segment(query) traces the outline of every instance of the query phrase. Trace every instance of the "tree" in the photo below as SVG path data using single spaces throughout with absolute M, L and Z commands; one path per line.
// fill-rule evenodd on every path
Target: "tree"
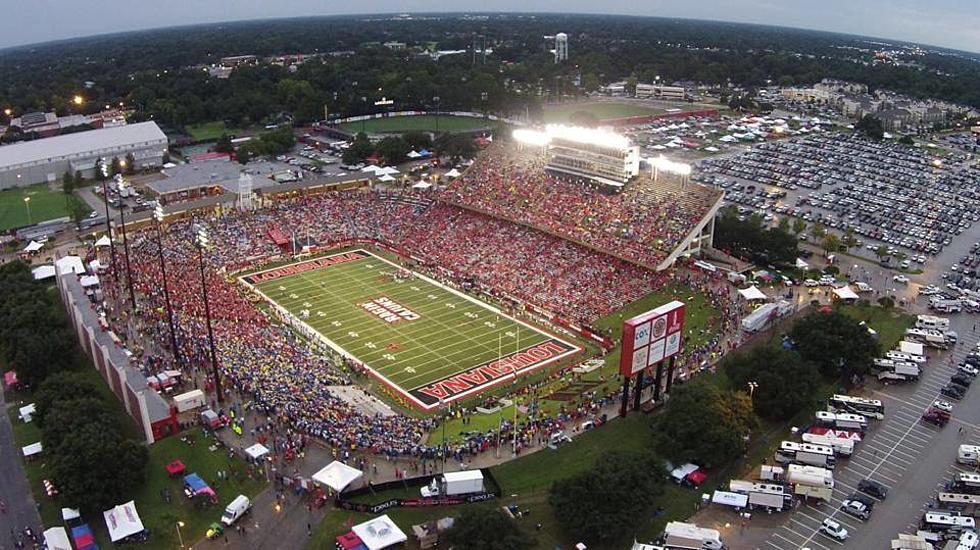
M 96 394 L 57 400 L 46 406 L 43 415 L 43 420 L 40 424 L 44 448 L 53 449 L 59 446 L 69 434 L 83 426 L 96 425 L 101 432 L 108 433 L 120 433 L 120 428 L 110 406 Z
M 144 486 L 148 453 L 144 444 L 135 441 L 124 439 L 116 433 L 105 432 L 98 423 L 88 423 L 68 433 L 56 448 L 45 448 L 52 478 L 56 480 L 60 494 L 68 501 L 78 506 L 84 514 L 100 512 L 131 498 L 133 488 Z
M 851 226 L 847 226 L 843 231 L 843 237 L 840 244 L 849 249 L 854 247 L 858 245 L 857 240 L 855 236 L 855 229 Z
M 134 155 L 128 152 L 125 158 L 126 162 L 125 167 L 125 174 L 130 175 L 135 174 L 136 170 L 136 161 Z
M 864 116 L 855 124 L 854 128 L 855 132 L 861 134 L 870 139 L 877 140 L 883 139 L 884 135 L 884 129 L 881 120 L 873 115 L 868 114 Z
M 608 451 L 599 457 L 593 466 L 576 475 L 556 481 L 551 488 L 549 500 L 556 517 L 566 532 L 579 539 L 599 547 L 614 547 L 614 543 L 632 534 L 636 518 L 647 517 L 662 489 L 664 466 L 663 461 L 648 452 Z
M 119 157 L 113 157 L 110 164 L 110 176 L 114 176 L 121 173 L 121 163 Z
M 722 465 L 740 456 L 745 450 L 745 440 L 757 423 L 747 394 L 724 391 L 703 380 L 697 379 L 673 390 L 664 412 L 653 421 L 654 435 L 659 450 L 673 463 L 695 462 L 708 468 Z
M 825 236 L 821 245 L 823 249 L 828 255 L 835 252 L 839 251 L 840 245 L 840 239 L 834 234 L 828 232 Z
M 779 219 L 777 227 L 781 232 L 790 233 L 790 222 L 788 217 L 784 216 Z
M 459 516 L 455 518 L 452 528 L 446 531 L 440 539 L 445 542 L 446 547 L 461 550 L 524 550 L 536 547 L 536 541 L 521 530 L 511 519 L 507 518 L 497 509 L 487 509 L 468 507 L 464 507 Z
M 361 162 L 373 153 L 374 148 L 370 141 L 365 133 L 359 132 L 355 137 L 350 146 L 343 152 L 342 161 L 348 165 L 353 165 Z
M 760 216 L 751 216 L 741 219 L 736 208 L 730 207 L 722 211 L 715 221 L 715 248 L 726 250 L 735 255 L 750 259 L 758 263 L 765 264 L 773 263 L 786 264 L 794 261 L 797 255 L 797 239 L 780 227 L 766 228 Z
M 593 92 L 599 89 L 601 85 L 599 80 L 595 73 L 590 72 L 583 75 L 582 82 L 582 86 L 586 92 Z
M 471 158 L 476 154 L 477 148 L 472 138 L 466 135 L 445 133 L 439 136 L 433 144 L 438 156 L 448 156 L 454 163 L 463 158 Z
M 432 139 L 428 133 L 419 131 L 410 131 L 403 134 L 402 138 L 408 145 L 412 149 L 418 151 L 424 149 L 430 149 L 432 146 Z
M 874 358 L 878 357 L 880 352 L 878 342 L 871 336 L 866 327 L 860 324 L 852 318 L 837 311 L 829 312 L 814 312 L 796 322 L 789 333 L 791 339 L 796 349 L 802 358 L 816 365 L 824 376 L 831 378 L 849 377 L 865 374 L 871 366 Z
M 796 218 L 793 222 L 793 226 L 792 230 L 795 235 L 799 235 L 805 231 L 807 226 L 806 222 L 800 218 Z
M 635 96 L 638 80 L 635 74 L 631 74 L 625 81 L 624 90 L 627 96 Z
M 875 250 L 875 254 L 879 261 L 888 256 L 889 256 L 888 249 L 885 245 L 879 245 Z
M 88 375 L 80 372 L 68 371 L 53 374 L 45 379 L 38 387 L 33 397 L 36 407 L 35 418 L 39 425 L 43 425 L 45 416 L 50 407 L 59 401 L 66 401 L 99 395 L 99 388 Z
M 898 143 L 908 146 L 914 146 L 915 144 L 914 138 L 909 134 L 907 134 L 902 136 L 902 137 L 898 139 Z
M 380 140 L 376 145 L 376 151 L 382 159 L 385 164 L 397 164 L 403 161 L 410 150 L 410 147 L 402 137 L 387 137 Z
M 827 233 L 825 225 L 821 222 L 816 222 L 811 226 L 810 230 L 810 234 L 813 239 L 816 240 L 822 239 Z
M 81 171 L 77 170 L 74 175 L 73 187 L 77 188 L 83 186 L 85 181 L 82 175 Z
M 248 147 L 242 146 L 236 150 L 236 158 L 240 164 L 245 165 L 251 160 L 251 154 Z
M 216 142 L 213 148 L 214 152 L 223 153 L 231 153 L 234 151 L 234 147 L 231 141 L 231 137 L 226 134 L 222 134 Z
M 811 403 L 819 385 L 819 376 L 816 366 L 802 359 L 797 352 L 785 350 L 773 345 L 761 345 L 746 351 L 729 354 L 724 360 L 722 366 L 736 388 L 747 388 L 751 381 L 757 385 L 752 395 L 753 408 L 759 416 L 774 420 L 790 418 Z

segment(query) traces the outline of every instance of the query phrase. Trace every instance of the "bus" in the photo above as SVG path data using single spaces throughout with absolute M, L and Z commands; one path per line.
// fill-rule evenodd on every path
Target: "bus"
M 922 529 L 938 532 L 944 532 L 948 531 L 957 532 L 961 532 L 969 530 L 975 530 L 976 523 L 973 517 L 963 515 L 953 512 L 926 512 L 923 516 L 920 525 Z
M 779 447 L 775 453 L 775 461 L 781 463 L 797 463 L 831 469 L 835 467 L 836 463 L 835 455 L 832 447 L 808 443 L 799 443 L 788 441 L 782 441 Z
M 868 427 L 868 421 L 866 417 L 860 414 L 844 413 L 835 413 L 823 411 L 816 411 L 815 415 L 816 421 L 822 425 L 840 430 L 858 431 L 862 432 Z
M 880 420 L 884 418 L 884 406 L 880 400 L 869 399 L 865 398 L 834 394 L 828 401 L 828 409 L 832 412 L 841 412 L 858 414 Z
M 821 435 L 814 433 L 803 433 L 802 440 L 807 443 L 831 447 L 838 456 L 848 457 L 853 453 L 854 447 L 854 440 L 840 438 L 829 435 Z
M 957 493 L 939 492 L 937 499 L 939 508 L 945 510 L 958 512 L 975 517 L 980 510 L 980 495 Z

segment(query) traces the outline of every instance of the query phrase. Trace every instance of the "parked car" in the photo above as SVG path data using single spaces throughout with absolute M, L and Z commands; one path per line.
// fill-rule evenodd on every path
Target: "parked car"
M 819 530 L 824 534 L 839 541 L 843 541 L 849 538 L 849 533 L 845 527 L 832 519 L 828 518 L 822 522 Z
M 864 479 L 858 483 L 858 490 L 863 493 L 870 495 L 883 501 L 887 496 L 888 488 L 882 484 L 872 479 Z
M 921 416 L 923 421 L 941 428 L 946 426 L 946 425 L 950 419 L 950 413 L 931 407 Z
M 961 372 L 957 372 L 951 376 L 950 381 L 961 386 L 968 387 L 972 384 L 973 378 L 969 375 Z
M 947 401 L 939 400 L 933 401 L 932 408 L 934 408 L 948 413 L 952 413 L 953 409 L 953 405 Z
M 869 519 L 871 514 L 871 509 L 862 502 L 855 500 L 848 499 L 844 500 L 840 508 L 842 511 L 852 516 L 865 520 Z
M 943 387 L 940 391 L 941 394 L 956 400 L 960 400 L 964 397 L 966 392 L 962 387 L 957 385 L 953 383 L 950 383 Z

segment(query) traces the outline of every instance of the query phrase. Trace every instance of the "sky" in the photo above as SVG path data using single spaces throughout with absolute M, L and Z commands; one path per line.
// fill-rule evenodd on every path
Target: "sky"
M 359 13 L 459 12 L 546 12 L 595 13 L 599 5 L 603 13 L 721 20 L 823 30 L 902 40 L 980 53 L 980 11 L 975 0 L 605 0 L 600 5 L 593 0 L 455 0 L 450 3 L 443 0 L 360 0 L 354 3 L 329 0 L 0 0 L 0 48 L 67 38 L 160 27 L 237 20 Z

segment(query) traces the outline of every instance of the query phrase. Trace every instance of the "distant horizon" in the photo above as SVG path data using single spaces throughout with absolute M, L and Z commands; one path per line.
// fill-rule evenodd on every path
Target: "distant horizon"
M 856 38 L 910 44 L 980 56 L 980 35 L 973 46 L 948 44 L 926 41 L 919 39 L 875 34 L 871 30 L 860 33 L 848 29 L 775 23 L 769 21 L 719 18 L 721 17 L 684 15 L 627 13 L 616 11 L 601 13 L 583 11 L 488 11 L 482 10 L 436 11 L 395 9 L 390 11 L 337 13 L 276 14 L 190 21 L 156 22 L 145 25 L 135 23 L 131 28 L 107 29 L 103 32 L 89 32 L 73 33 L 69 31 L 65 36 L 55 36 L 33 41 L 5 42 L 6 37 L 16 36 L 23 26 L 16 30 L 4 28 L 9 24 L 16 25 L 11 17 L 7 23 L 0 22 L 0 53 L 10 50 L 38 47 L 56 43 L 86 40 L 137 33 L 164 31 L 171 29 L 220 26 L 226 24 L 246 24 L 267 21 L 287 21 L 291 20 L 387 17 L 403 14 L 422 17 L 451 17 L 469 14 L 495 16 L 520 15 L 541 17 L 558 16 L 649 18 L 655 19 L 770 27 L 791 30 L 826 33 Z M 102 0 L 103 3 L 111 3 L 117 0 Z

